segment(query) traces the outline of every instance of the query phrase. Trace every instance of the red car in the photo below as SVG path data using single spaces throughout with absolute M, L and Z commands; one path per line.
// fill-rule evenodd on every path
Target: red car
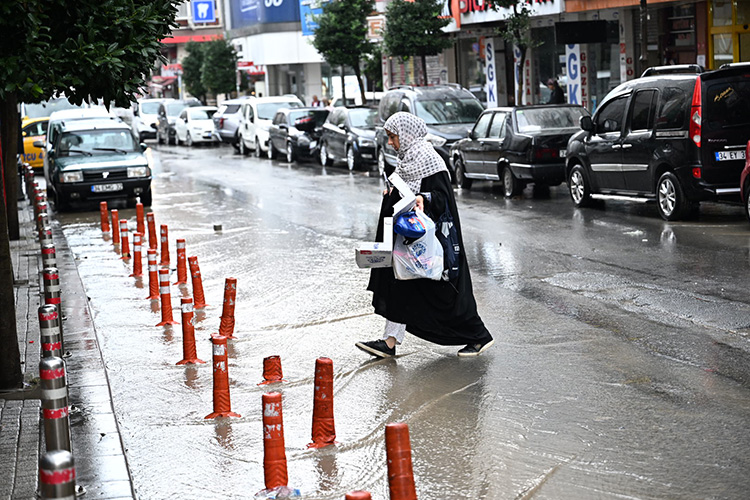
M 745 165 L 742 171 L 740 179 L 740 192 L 745 208 L 746 215 L 750 221 L 750 147 L 750 141 L 746 144 Z

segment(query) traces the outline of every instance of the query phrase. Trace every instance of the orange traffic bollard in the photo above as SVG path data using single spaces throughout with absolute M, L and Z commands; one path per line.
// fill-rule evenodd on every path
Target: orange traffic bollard
M 314 399 L 312 429 L 312 437 L 313 441 L 307 448 L 319 448 L 334 444 L 336 435 L 335 430 L 333 407 L 333 361 L 329 358 L 321 357 L 316 360 L 314 391 Z
M 288 485 L 288 476 L 284 437 L 282 407 L 282 394 L 277 392 L 262 394 L 263 413 L 264 453 L 264 472 L 266 490 Z
M 194 332 L 193 302 L 192 298 L 184 297 L 181 300 L 183 343 L 183 359 L 175 364 L 177 365 L 192 364 L 202 364 L 206 362 L 198 359 L 196 350 Z
M 160 233 L 161 249 L 161 255 L 160 266 L 165 267 L 169 267 L 170 263 L 169 247 L 168 240 L 168 225 L 161 225 Z
M 143 273 L 142 270 L 142 235 L 139 231 L 133 234 L 133 272 L 130 276 L 137 277 L 141 277 Z
M 148 237 L 149 249 L 157 250 L 158 249 L 156 233 L 155 227 L 155 223 L 154 214 L 151 212 L 146 215 L 148 230 Z
M 283 378 L 281 360 L 280 356 L 270 356 L 263 359 L 263 374 L 264 380 L 257 385 L 262 385 L 285 381 Z
M 231 411 L 231 404 L 229 388 L 228 367 L 227 338 L 220 335 L 214 334 L 211 337 L 213 348 L 213 412 L 204 418 L 211 419 L 218 417 L 240 417 L 240 415 Z
M 110 228 L 108 214 L 108 207 L 106 201 L 102 201 L 100 204 L 100 210 L 101 228 L 102 232 L 109 232 Z
M 223 307 L 222 312 L 219 331 L 219 334 L 228 338 L 236 338 L 233 336 L 235 323 L 234 313 L 235 309 L 236 293 L 236 278 L 226 278 L 225 283 Z
M 149 296 L 146 298 L 152 300 L 159 299 L 158 267 L 157 262 L 156 250 L 150 249 L 147 252 L 147 260 L 149 276 Z
M 129 259 L 130 257 L 129 237 L 128 222 L 126 219 L 122 219 L 119 221 L 120 227 L 120 231 L 121 249 L 122 259 Z
M 200 270 L 198 263 L 197 256 L 190 256 L 188 260 L 192 281 L 194 304 L 194 309 L 200 309 L 205 308 L 207 305 L 205 301 L 204 293 L 202 285 L 202 280 Z
M 408 425 L 404 423 L 392 423 L 386 425 L 385 434 L 387 462 L 390 496 L 391 500 L 417 500 L 413 471 Z
M 161 315 L 162 321 L 155 326 L 161 326 L 179 324 L 173 320 L 171 303 L 170 282 L 169 269 L 159 269 L 159 289 L 161 301 Z
M 112 239 L 114 245 L 120 245 L 120 231 L 119 218 L 119 214 L 117 209 L 112 209 L 111 212 Z
M 186 244 L 184 239 L 177 239 L 176 245 L 177 251 L 177 280 L 175 283 L 176 285 L 183 284 L 187 284 L 187 273 L 186 250 Z
M 135 207 L 136 209 L 136 219 L 137 227 L 136 229 L 138 233 L 145 234 L 144 213 L 144 208 L 142 203 L 138 202 Z
M 358 491 L 353 491 L 346 494 L 345 500 L 372 500 L 369 492 L 361 490 L 356 490 Z

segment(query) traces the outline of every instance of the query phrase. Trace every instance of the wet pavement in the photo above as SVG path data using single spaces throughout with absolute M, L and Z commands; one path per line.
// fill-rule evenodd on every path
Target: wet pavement
M 383 320 L 373 314 L 366 286 L 368 273 L 354 265 L 354 243 L 373 240 L 381 187 L 378 176 L 310 163 L 297 164 L 241 157 L 228 148 L 155 147 L 154 212 L 157 225 L 169 225 L 172 268 L 176 265 L 175 239 L 186 238 L 187 254 L 198 256 L 208 308 L 196 315 L 197 355 L 208 365 L 175 366 L 182 357 L 182 327 L 154 327 L 161 320 L 157 302 L 148 301 L 148 280 L 130 277 L 132 263 L 121 260 L 99 228 L 99 212 L 79 211 L 58 216 L 88 295 L 137 498 L 247 498 L 263 488 L 261 395 L 270 389 L 282 391 L 289 483 L 310 499 L 341 499 L 348 490 L 368 489 L 376 500 L 388 499 L 384 429 L 391 422 L 409 423 L 418 498 L 551 498 L 745 498 L 750 488 L 750 344 L 750 307 L 745 284 L 750 254 L 750 228 L 740 207 L 706 203 L 699 221 L 668 223 L 659 220 L 655 206 L 610 200 L 586 211 L 574 209 L 563 186 L 507 200 L 489 183 L 474 182 L 474 189 L 457 193 L 479 312 L 497 340 L 493 348 L 477 359 L 457 359 L 457 348 L 436 346 L 409 336 L 394 360 L 371 361 L 352 344 L 380 336 Z M 212 410 L 211 334 L 219 329 L 224 279 L 237 278 L 236 339 L 229 342 L 229 373 L 232 409 L 242 418 L 204 420 Z M 310 450 L 315 358 L 322 356 L 333 359 L 337 446 Z M 263 357 L 280 354 L 286 383 L 261 386 Z M 189 286 L 172 286 L 172 303 L 179 322 L 178 298 L 192 293 Z M 135 224 L 135 210 L 120 207 L 120 215 Z

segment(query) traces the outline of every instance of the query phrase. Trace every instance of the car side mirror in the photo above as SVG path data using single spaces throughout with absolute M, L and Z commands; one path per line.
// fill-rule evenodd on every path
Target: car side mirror
M 155 130 L 158 128 L 157 124 L 153 123 L 152 124 L 151 122 L 150 127 Z
M 581 129 L 590 133 L 594 132 L 594 124 L 592 118 L 589 116 L 582 116 L 579 120 L 579 124 Z
M 344 123 L 342 123 L 338 125 L 339 128 L 343 130 L 347 129 L 346 128 L 346 124 Z
M 33 146 L 37 148 L 43 149 L 45 145 L 45 142 L 43 141 L 38 140 L 33 142 Z
M 148 148 L 148 145 L 144 143 L 141 143 L 139 144 L 141 152 L 145 152 Z

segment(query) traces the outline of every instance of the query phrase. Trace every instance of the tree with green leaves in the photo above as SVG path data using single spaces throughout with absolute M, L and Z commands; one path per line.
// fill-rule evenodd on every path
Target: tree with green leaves
M 73 103 L 98 99 L 127 108 L 146 85 L 146 79 L 157 60 L 163 60 L 160 41 L 171 33 L 180 0 L 3 0 L 0 4 L 0 126 L 4 187 L 7 204 L 0 203 L 0 388 L 16 388 L 22 383 L 15 317 L 14 280 L 10 251 L 10 238 L 18 238 L 17 190 L 18 176 L 16 161 L 19 127 L 18 103 L 36 103 L 63 94 Z
M 370 53 L 366 56 L 364 64 L 363 73 L 371 84 L 371 91 L 376 91 L 383 88 L 382 75 L 382 45 L 378 43 L 372 43 Z
M 182 80 L 188 93 L 198 98 L 205 103 L 206 99 L 207 90 L 203 83 L 202 76 L 205 56 L 204 52 L 205 43 L 195 42 L 188 42 L 185 47 L 187 54 L 183 59 L 181 63 L 182 67 Z
M 204 43 L 203 57 L 203 61 L 201 73 L 201 82 L 203 86 L 207 91 L 215 96 L 219 94 L 229 93 L 236 90 L 237 66 L 237 55 L 235 49 L 230 43 L 223 39 L 219 39 Z
M 422 66 L 424 85 L 428 84 L 426 57 L 440 54 L 444 50 L 452 46 L 454 42 L 446 36 L 442 29 L 450 23 L 449 19 L 440 17 L 444 3 L 440 0 L 416 0 L 412 1 L 394 0 L 387 6 L 385 29 L 383 35 L 386 52 L 390 55 L 401 57 L 405 60 L 412 56 L 420 57 Z
M 505 21 L 505 26 L 499 30 L 499 33 L 506 42 L 513 46 L 517 46 L 521 54 L 519 63 L 522 73 L 525 65 L 527 50 L 540 46 L 542 42 L 533 38 L 531 32 L 531 19 L 532 10 L 528 3 L 520 2 L 517 0 L 493 0 L 492 7 L 496 10 L 500 8 L 512 9 L 512 13 Z M 521 106 L 524 89 L 524 81 L 522 77 L 518 79 L 518 87 L 516 90 L 516 104 Z
M 365 55 L 369 53 L 371 44 L 367 38 L 368 27 L 367 18 L 374 10 L 374 0 L 348 0 L 346 1 L 331 1 L 323 5 L 321 15 L 316 18 L 318 26 L 312 44 L 323 56 L 328 63 L 333 66 L 342 66 L 341 76 L 343 97 L 345 101 L 344 67 L 348 66 L 352 68 L 356 76 L 360 89 L 362 102 L 366 101 L 360 65 Z

